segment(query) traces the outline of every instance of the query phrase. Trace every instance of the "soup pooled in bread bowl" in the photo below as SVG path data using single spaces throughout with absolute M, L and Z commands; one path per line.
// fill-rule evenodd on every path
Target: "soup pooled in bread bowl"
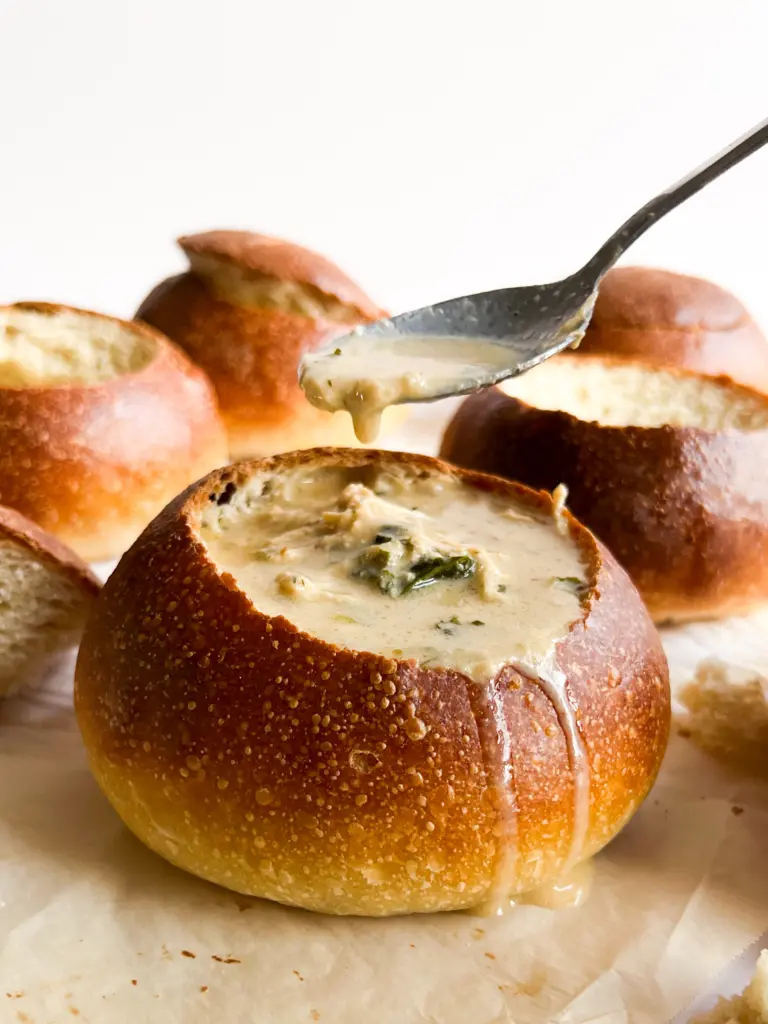
M 228 467 L 189 488 L 150 525 L 107 581 L 80 648 L 76 677 L 76 711 L 94 775 L 124 821 L 147 845 L 176 865 L 227 888 L 316 911 L 374 916 L 509 905 L 509 900 L 551 903 L 573 884 L 573 872 L 614 836 L 635 812 L 653 783 L 666 744 L 669 715 L 668 673 L 660 641 L 636 590 L 612 557 L 552 496 L 420 456 L 356 449 L 316 449 Z
M 0 698 L 12 694 L 24 686 L 40 683 L 78 643 L 88 615 L 102 585 L 87 566 L 69 549 L 14 510 L 0 507 Z
M 207 377 L 161 335 L 147 327 L 94 313 L 46 303 L 21 303 L 0 308 L 0 503 L 18 510 L 92 562 L 114 556 L 126 549 L 147 523 L 181 489 L 226 460 L 226 442 L 213 391 Z

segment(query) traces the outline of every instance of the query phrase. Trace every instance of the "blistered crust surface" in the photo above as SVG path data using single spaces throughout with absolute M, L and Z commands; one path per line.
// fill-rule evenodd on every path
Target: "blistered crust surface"
M 499 822 L 479 733 L 489 704 L 479 701 L 477 687 L 461 674 L 334 648 L 295 631 L 284 619 L 269 620 L 256 611 L 231 577 L 219 577 L 194 532 L 200 505 L 253 472 L 247 463 L 215 475 L 177 500 L 152 524 L 112 576 L 86 632 L 77 667 L 76 707 L 95 775 L 124 819 L 145 842 L 174 863 L 233 889 L 332 913 L 385 914 L 463 908 L 477 903 L 490 887 L 499 843 Z M 577 626 L 559 648 L 595 778 L 586 853 L 601 846 L 620 827 L 650 786 L 662 756 L 668 717 L 666 665 L 657 637 L 625 574 L 574 525 L 593 562 L 596 582 L 585 627 Z M 508 667 L 495 679 L 514 739 L 513 776 L 519 819 L 517 886 L 523 890 L 546 880 L 568 857 L 573 825 L 573 785 L 562 728 L 540 688 Z M 353 453 L 285 456 L 290 465 L 325 457 L 348 460 Z M 474 484 L 498 493 L 506 484 L 469 475 Z M 435 465 L 416 456 L 385 455 L 390 459 Z M 530 494 L 529 502 L 545 509 L 550 499 Z M 377 458 L 380 453 L 355 453 L 355 459 Z
M 225 461 L 227 448 L 212 389 L 205 375 L 186 360 L 180 352 L 148 328 L 140 328 L 156 339 L 157 355 L 143 370 L 110 379 L 94 386 L 0 389 L 0 504 L 14 508 L 70 546 L 88 561 L 108 557 L 129 546 L 145 523 L 192 480 Z

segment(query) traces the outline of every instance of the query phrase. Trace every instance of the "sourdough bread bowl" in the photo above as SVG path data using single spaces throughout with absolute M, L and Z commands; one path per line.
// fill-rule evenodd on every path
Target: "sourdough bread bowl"
M 226 439 L 211 386 L 205 375 L 165 338 L 150 328 L 98 314 L 53 304 L 21 303 L 0 308 L 0 503 L 16 509 L 75 549 L 87 561 L 106 559 L 125 550 L 154 515 L 186 485 L 227 460 Z
M 543 903 L 566 875 L 610 840 L 635 811 L 653 783 L 666 743 L 669 713 L 668 673 L 660 642 L 636 590 L 609 553 L 549 495 L 414 455 L 357 449 L 316 449 L 231 466 L 194 485 L 170 504 L 126 554 L 105 586 L 80 647 L 76 675 L 76 712 L 94 775 L 124 821 L 149 847 L 181 868 L 234 890 L 330 914 L 385 915 L 499 906 L 524 892 Z
M 87 617 L 102 585 L 84 563 L 69 549 L 14 510 L 0 507 L 0 696 L 7 696 L 23 686 L 38 683 L 63 655 L 78 644 Z
M 320 255 L 292 243 L 256 233 L 219 230 L 181 238 L 178 243 L 191 263 L 189 271 L 160 283 L 142 303 L 135 317 L 161 330 L 181 347 L 212 379 L 228 431 L 231 457 L 261 456 L 295 448 L 356 442 L 347 416 L 316 410 L 306 402 L 297 382 L 300 356 L 351 330 L 357 324 L 373 321 L 386 315 L 341 269 Z
M 739 614 L 768 601 L 768 397 L 724 378 L 714 379 L 688 371 L 654 368 L 639 362 L 583 355 L 558 357 L 503 386 L 470 396 L 459 408 L 444 435 L 440 455 L 454 464 L 514 479 L 536 488 L 550 488 L 562 483 L 568 488 L 568 508 L 609 547 L 634 581 L 655 621 L 679 621 Z
M 644 361 L 663 367 L 685 368 L 713 376 L 723 375 L 760 390 L 768 391 L 768 341 L 743 304 L 730 292 L 707 280 L 653 268 L 629 266 L 611 269 L 601 283 L 592 318 L 578 351 L 587 354 L 602 354 Z

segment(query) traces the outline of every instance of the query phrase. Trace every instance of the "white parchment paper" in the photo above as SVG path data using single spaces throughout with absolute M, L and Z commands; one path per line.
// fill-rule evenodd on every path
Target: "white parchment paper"
M 324 1024 L 481 1024 L 557 1022 L 572 1024 L 663 1024 L 710 987 L 721 971 L 768 927 L 768 783 L 726 769 L 674 734 L 660 778 L 649 799 L 623 833 L 599 857 L 592 896 L 582 908 L 556 912 L 523 906 L 504 919 L 486 919 L 458 914 L 379 920 L 328 918 L 238 896 L 181 873 L 142 847 L 123 827 L 90 777 L 71 711 L 71 662 L 35 691 L 0 704 L 0 1022 L 110 1024 L 279 1024 L 320 1021 Z M 699 660 L 711 654 L 768 672 L 768 616 L 712 625 L 696 625 L 665 634 L 675 681 L 685 679 Z

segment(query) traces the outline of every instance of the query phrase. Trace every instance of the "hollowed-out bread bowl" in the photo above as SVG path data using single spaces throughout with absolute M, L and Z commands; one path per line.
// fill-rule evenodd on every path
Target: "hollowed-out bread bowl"
M 320 411 L 307 403 L 298 384 L 299 360 L 305 352 L 322 346 L 358 325 L 387 315 L 338 267 L 319 254 L 284 240 L 250 232 L 221 230 L 180 238 L 179 243 L 190 263 L 189 271 L 160 283 L 142 303 L 135 317 L 163 331 L 208 373 L 215 386 L 228 433 L 231 457 L 261 456 L 292 449 L 330 444 L 354 444 L 355 439 L 348 416 Z M 401 412 L 393 411 L 388 422 L 396 421 Z
M 7 696 L 23 686 L 39 682 L 61 657 L 78 643 L 87 617 L 100 590 L 100 583 L 83 562 L 69 549 L 27 519 L 11 509 L 0 507 L 0 696 Z
M 81 644 L 76 675 L 76 711 L 94 775 L 126 824 L 157 853 L 194 874 L 244 893 L 333 914 L 384 915 L 461 909 L 548 887 L 610 840 L 635 811 L 653 783 L 667 739 L 669 706 L 667 665 L 657 634 L 632 583 L 606 550 L 549 495 L 419 456 L 357 449 L 319 449 L 234 465 L 189 488 L 152 523 L 109 578 Z
M 592 319 L 578 351 L 587 354 L 602 354 L 645 361 L 658 366 L 686 368 L 712 376 L 725 375 L 754 388 L 768 391 L 768 341 L 743 304 L 731 293 L 709 281 L 664 270 L 644 267 L 620 267 L 609 271 L 601 283 Z
M 0 308 L 0 504 L 15 508 L 91 561 L 108 558 L 125 550 L 154 515 L 184 487 L 226 460 L 226 439 L 211 386 L 204 374 L 162 336 L 149 328 L 98 314 L 50 304 L 22 303 Z
M 455 464 L 518 480 L 532 487 L 568 486 L 568 506 L 576 517 L 595 532 L 628 571 L 656 621 L 708 618 L 744 612 L 768 600 L 768 397 L 724 378 L 715 379 L 687 371 L 655 368 L 608 357 L 580 355 L 555 359 L 504 386 L 471 396 L 461 406 L 446 430 L 440 454 Z

